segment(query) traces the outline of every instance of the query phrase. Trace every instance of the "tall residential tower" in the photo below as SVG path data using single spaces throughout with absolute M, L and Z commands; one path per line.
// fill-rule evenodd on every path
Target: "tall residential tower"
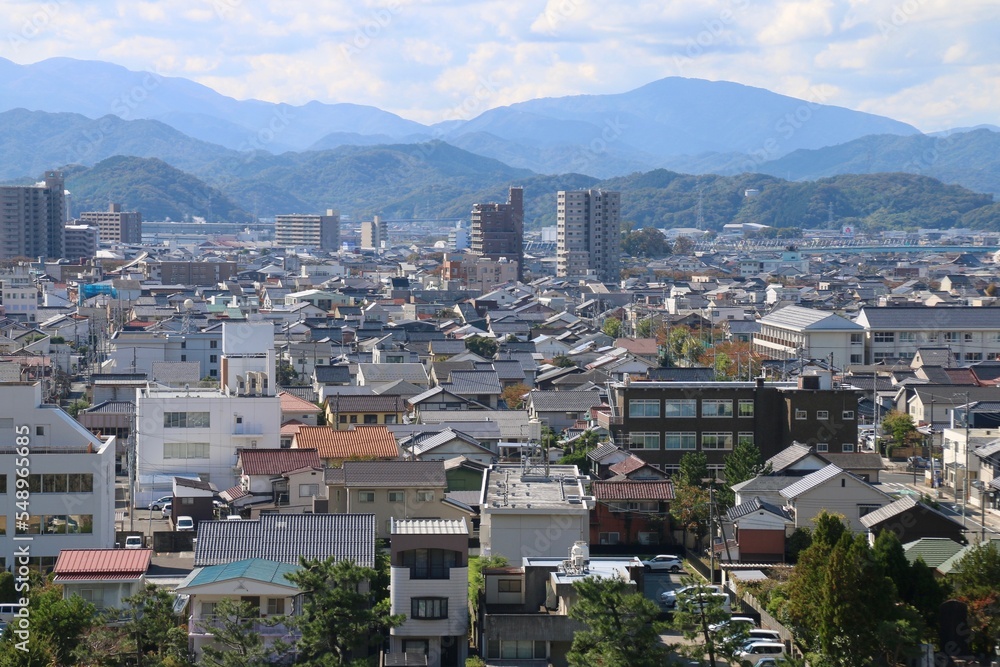
M 275 220 L 275 241 L 279 246 L 286 247 L 306 246 L 326 250 L 335 251 L 339 249 L 340 241 L 340 217 L 337 211 L 330 209 L 325 215 L 305 214 L 294 214 L 276 215 Z
M 620 192 L 597 190 L 581 191 L 559 191 L 557 201 L 557 277 L 584 278 L 592 276 L 603 282 L 618 282 L 620 277 Z
M 523 187 L 510 187 L 507 203 L 474 204 L 472 211 L 471 253 L 495 260 L 502 258 L 518 263 L 518 280 L 523 279 Z
M 64 229 L 66 210 L 63 174 L 58 171 L 46 171 L 44 181 L 33 186 L 0 186 L 0 260 L 19 257 L 59 259 L 64 257 Z

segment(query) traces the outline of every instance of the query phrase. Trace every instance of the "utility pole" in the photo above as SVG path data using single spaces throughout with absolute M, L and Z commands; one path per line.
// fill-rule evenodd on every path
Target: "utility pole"
M 715 567 L 714 544 L 714 481 L 709 485 L 710 499 L 709 503 L 710 509 L 709 534 L 710 568 L 710 583 L 715 584 Z

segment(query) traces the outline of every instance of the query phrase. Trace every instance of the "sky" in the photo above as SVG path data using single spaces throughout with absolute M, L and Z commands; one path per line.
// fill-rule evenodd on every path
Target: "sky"
M 366 103 L 423 123 L 472 118 L 487 109 L 537 97 L 624 92 L 668 76 L 733 81 L 796 97 L 892 117 L 928 132 L 1000 121 L 1000 1 L 996 0 L 547 0 L 472 1 L 468 0 L 126 0 L 0 0 L 0 56 L 24 65 L 57 56 L 112 62 L 133 69 L 189 78 L 230 96 L 300 104 L 310 101 Z

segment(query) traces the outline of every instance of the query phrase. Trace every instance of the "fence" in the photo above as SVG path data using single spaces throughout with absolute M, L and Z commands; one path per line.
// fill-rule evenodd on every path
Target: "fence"
M 794 657 L 801 657 L 801 653 L 795 643 L 793 633 L 769 613 L 752 594 L 746 592 L 736 595 L 743 605 L 750 608 L 760 616 L 760 627 L 777 631 L 786 647 Z

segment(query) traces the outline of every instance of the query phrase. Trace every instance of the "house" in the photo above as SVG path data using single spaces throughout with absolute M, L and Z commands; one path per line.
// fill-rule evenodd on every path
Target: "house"
M 450 391 L 450 385 L 444 384 L 432 388 L 406 400 L 412 410 L 417 421 L 423 421 L 423 417 L 427 412 L 473 410 L 485 410 L 486 406 L 477 403 L 472 399 L 455 394 Z
M 366 363 L 359 363 L 357 384 L 362 386 L 374 384 L 381 384 L 401 379 L 413 384 L 423 387 L 429 387 L 429 380 L 424 366 L 418 363 L 371 364 Z
M 293 420 L 305 425 L 315 426 L 317 423 L 319 408 L 313 403 L 297 396 L 286 391 L 278 392 L 278 398 L 280 399 L 281 423 L 284 424 Z
M 529 393 L 527 403 L 528 416 L 545 424 L 558 433 L 570 427 L 578 420 L 587 416 L 592 407 L 601 405 L 600 393 L 596 391 L 564 391 L 552 392 L 535 390 Z
M 347 430 L 358 424 L 394 424 L 402 422 L 402 417 L 406 410 L 405 399 L 399 396 L 387 395 L 345 395 L 337 393 L 327 396 L 325 403 L 326 423 L 339 430 Z
M 590 544 L 610 545 L 619 544 L 652 545 L 667 541 L 669 537 L 669 504 L 674 498 L 673 484 L 668 479 L 648 480 L 615 479 L 596 481 L 591 484 L 590 490 L 595 500 L 595 507 L 591 515 Z
M 795 442 L 782 450 L 765 461 L 765 467 L 770 466 L 771 474 L 785 476 L 804 476 L 828 466 L 830 461 L 822 455 L 815 453 L 814 448 Z
M 478 503 L 478 493 L 481 489 L 483 476 L 487 466 L 461 456 L 458 456 L 444 461 L 445 472 L 448 492 L 461 491 L 467 491 L 474 492 L 477 496 L 475 502 Z
M 312 498 L 325 489 L 321 475 L 316 483 L 318 488 L 304 494 L 291 493 L 300 489 L 289 484 L 287 474 L 293 471 L 309 470 L 314 471 L 321 468 L 321 461 L 316 449 L 294 449 L 245 449 L 238 453 L 236 466 L 239 478 L 239 486 L 225 491 L 220 495 L 236 508 L 251 507 L 258 512 L 263 509 L 285 512 L 298 512 L 313 511 Z
M 892 498 L 859 478 L 831 463 L 824 468 L 808 475 L 781 490 L 780 494 L 786 501 L 786 507 L 790 508 L 795 522 L 794 527 L 812 527 L 814 518 L 824 511 L 842 514 L 853 532 L 862 532 L 868 529 L 861 521 L 862 517 L 892 502 Z
M 497 409 L 502 389 L 496 370 L 487 370 L 451 371 L 448 383 L 439 385 L 450 393 L 491 409 Z
M 462 457 L 467 460 L 476 462 L 484 466 L 488 465 L 496 459 L 498 453 L 483 445 L 477 440 L 465 433 L 451 428 L 445 428 L 437 432 L 424 431 L 399 441 L 400 447 L 403 451 L 404 458 L 415 460 L 430 461 L 445 461 L 458 457 Z
M 405 654 L 425 656 L 427 667 L 461 667 L 467 656 L 469 624 L 468 603 L 469 580 L 468 569 L 469 532 L 466 520 L 427 519 L 391 520 L 390 583 L 390 613 L 403 615 L 407 618 L 402 624 L 391 629 L 386 665 L 405 665 Z
M 927 566 L 936 570 L 944 563 L 950 560 L 964 548 L 964 544 L 945 538 L 933 538 L 927 537 L 902 544 L 907 560 L 913 564 L 918 558 L 922 559 Z
M 732 534 L 738 548 L 740 560 L 747 562 L 785 562 L 786 538 L 794 522 L 789 512 L 781 506 L 765 501 L 758 497 L 754 497 L 729 509 L 726 514 L 726 518 L 734 527 Z
M 336 430 L 327 426 L 301 427 L 293 439 L 292 449 L 316 449 L 323 464 L 328 467 L 341 465 L 347 459 L 370 459 L 393 460 L 399 458 L 399 449 L 395 438 L 384 425 L 359 425 L 347 430 Z
M 175 594 L 188 596 L 188 630 L 189 646 L 198 661 L 204 653 L 204 647 L 214 643 L 213 630 L 221 626 L 223 620 L 216 613 L 219 602 L 228 599 L 248 603 L 255 607 L 253 614 L 263 620 L 252 622 L 252 630 L 267 646 L 279 640 L 291 645 L 301 637 L 301 632 L 283 623 L 266 622 L 268 618 L 298 615 L 301 611 L 300 592 L 297 586 L 287 579 L 287 575 L 299 571 L 299 566 L 283 562 L 258 558 L 247 558 L 230 563 L 195 568 L 175 589 Z
M 334 513 L 370 513 L 375 515 L 377 523 L 376 533 L 379 540 L 390 537 L 390 519 L 435 518 L 464 519 L 470 516 L 466 510 L 446 499 L 447 483 L 443 461 L 344 461 L 342 468 L 328 468 L 325 472 L 325 482 L 329 501 L 328 510 Z
M 210 482 L 182 477 L 173 477 L 171 513 L 170 521 L 175 524 L 179 516 L 188 516 L 192 518 L 196 529 L 200 521 L 213 519 L 215 515 L 213 502 L 218 489 Z
M 143 589 L 151 561 L 152 549 L 65 549 L 60 552 L 53 571 L 54 576 L 53 583 L 61 585 L 64 600 L 76 595 L 97 607 L 98 611 L 127 607 L 125 600 Z
M 949 516 L 925 503 L 916 499 L 911 495 L 907 495 L 862 517 L 860 522 L 868 529 L 872 542 L 881 531 L 890 530 L 895 533 L 902 543 L 906 543 L 925 538 L 944 538 L 961 544 L 967 541 L 964 535 L 965 529 L 963 525 Z
M 566 553 L 577 542 L 586 542 L 589 536 L 589 514 L 594 505 L 594 497 L 585 495 L 578 468 L 574 465 L 548 465 L 534 462 L 523 465 L 511 464 L 493 464 L 486 470 L 480 497 L 481 514 L 480 537 L 483 553 L 504 556 L 512 560 L 526 556 L 553 557 Z

